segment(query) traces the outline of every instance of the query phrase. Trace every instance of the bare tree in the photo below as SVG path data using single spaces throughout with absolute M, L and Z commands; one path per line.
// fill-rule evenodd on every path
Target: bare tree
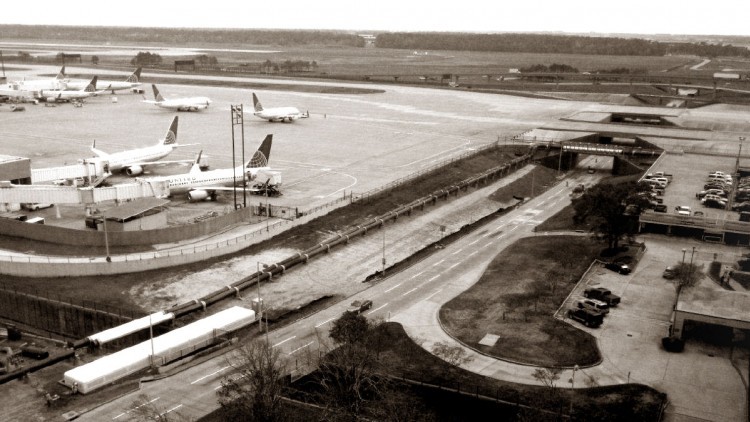
M 433 345 L 432 353 L 446 362 L 453 367 L 459 367 L 462 365 L 471 361 L 474 357 L 468 356 L 464 348 L 458 345 L 452 346 L 442 342 L 438 342 Z
M 230 355 L 227 359 L 229 364 L 234 369 L 234 373 L 224 378 L 221 387 L 217 393 L 219 402 L 225 413 L 223 418 L 234 420 L 274 421 L 282 420 L 283 413 L 281 403 L 287 370 L 286 362 L 282 360 L 279 350 L 271 348 L 265 341 L 255 340 L 245 344 Z

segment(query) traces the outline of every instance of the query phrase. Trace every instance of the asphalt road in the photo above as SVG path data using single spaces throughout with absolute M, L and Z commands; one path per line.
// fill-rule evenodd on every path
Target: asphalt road
M 351 301 L 368 299 L 373 301 L 373 307 L 365 313 L 366 317 L 398 321 L 402 314 L 416 304 L 440 298 L 442 304 L 461 291 L 452 288 L 454 281 L 469 274 L 477 280 L 483 270 L 499 252 L 520 238 L 530 235 L 534 227 L 558 211 L 570 201 L 569 192 L 576 183 L 593 184 L 604 175 L 603 171 L 591 175 L 582 171 L 574 174 L 542 194 L 509 213 L 487 224 L 403 271 L 392 275 L 383 281 L 337 304 L 282 328 L 268 332 L 268 342 L 289 359 L 289 365 L 299 373 L 306 372 L 307 352 L 317 354 L 327 336 L 331 323 L 345 311 Z M 225 356 L 220 356 L 167 378 L 142 384 L 141 389 L 83 414 L 78 420 L 102 421 L 107 420 L 127 420 L 141 394 L 160 412 L 172 411 L 193 419 L 204 415 L 217 407 L 215 392 L 222 377 L 230 375 L 232 370 Z M 594 161 L 594 156 L 583 160 L 581 167 L 589 165 L 604 167 L 607 160 Z M 530 376 L 519 378 L 519 382 L 536 383 Z

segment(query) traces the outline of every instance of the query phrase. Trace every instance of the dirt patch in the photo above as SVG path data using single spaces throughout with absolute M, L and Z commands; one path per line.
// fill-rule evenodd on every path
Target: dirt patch
M 526 238 L 521 240 L 495 258 L 478 282 L 468 290 L 447 303 L 441 308 L 440 318 L 446 331 L 461 341 L 489 355 L 525 363 L 546 366 L 565 366 L 594 364 L 601 359 L 594 337 L 552 317 L 598 253 L 600 246 L 587 238 L 570 236 Z M 487 334 L 497 335 L 501 338 L 494 346 L 486 346 L 478 343 Z

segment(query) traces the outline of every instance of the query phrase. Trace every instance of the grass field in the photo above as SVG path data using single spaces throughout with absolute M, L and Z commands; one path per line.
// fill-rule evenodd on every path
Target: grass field
M 440 319 L 447 332 L 464 343 L 492 356 L 535 365 L 556 366 L 591 365 L 601 360 L 594 337 L 570 325 L 553 318 L 554 313 L 565 299 L 598 252 L 600 246 L 585 236 L 527 237 L 502 252 L 496 257 L 476 284 L 443 306 L 440 312 Z M 479 341 L 487 334 L 494 334 L 501 337 L 494 347 L 480 345 Z

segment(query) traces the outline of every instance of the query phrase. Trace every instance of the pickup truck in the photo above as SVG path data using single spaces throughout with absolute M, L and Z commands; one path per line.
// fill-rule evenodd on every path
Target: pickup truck
M 359 314 L 371 308 L 374 303 L 370 300 L 356 300 L 347 308 L 346 312 L 354 313 Z
M 619 304 L 621 300 L 619 296 L 612 294 L 610 290 L 602 287 L 594 287 L 585 289 L 583 296 L 587 298 L 597 299 L 606 303 L 611 307 Z

